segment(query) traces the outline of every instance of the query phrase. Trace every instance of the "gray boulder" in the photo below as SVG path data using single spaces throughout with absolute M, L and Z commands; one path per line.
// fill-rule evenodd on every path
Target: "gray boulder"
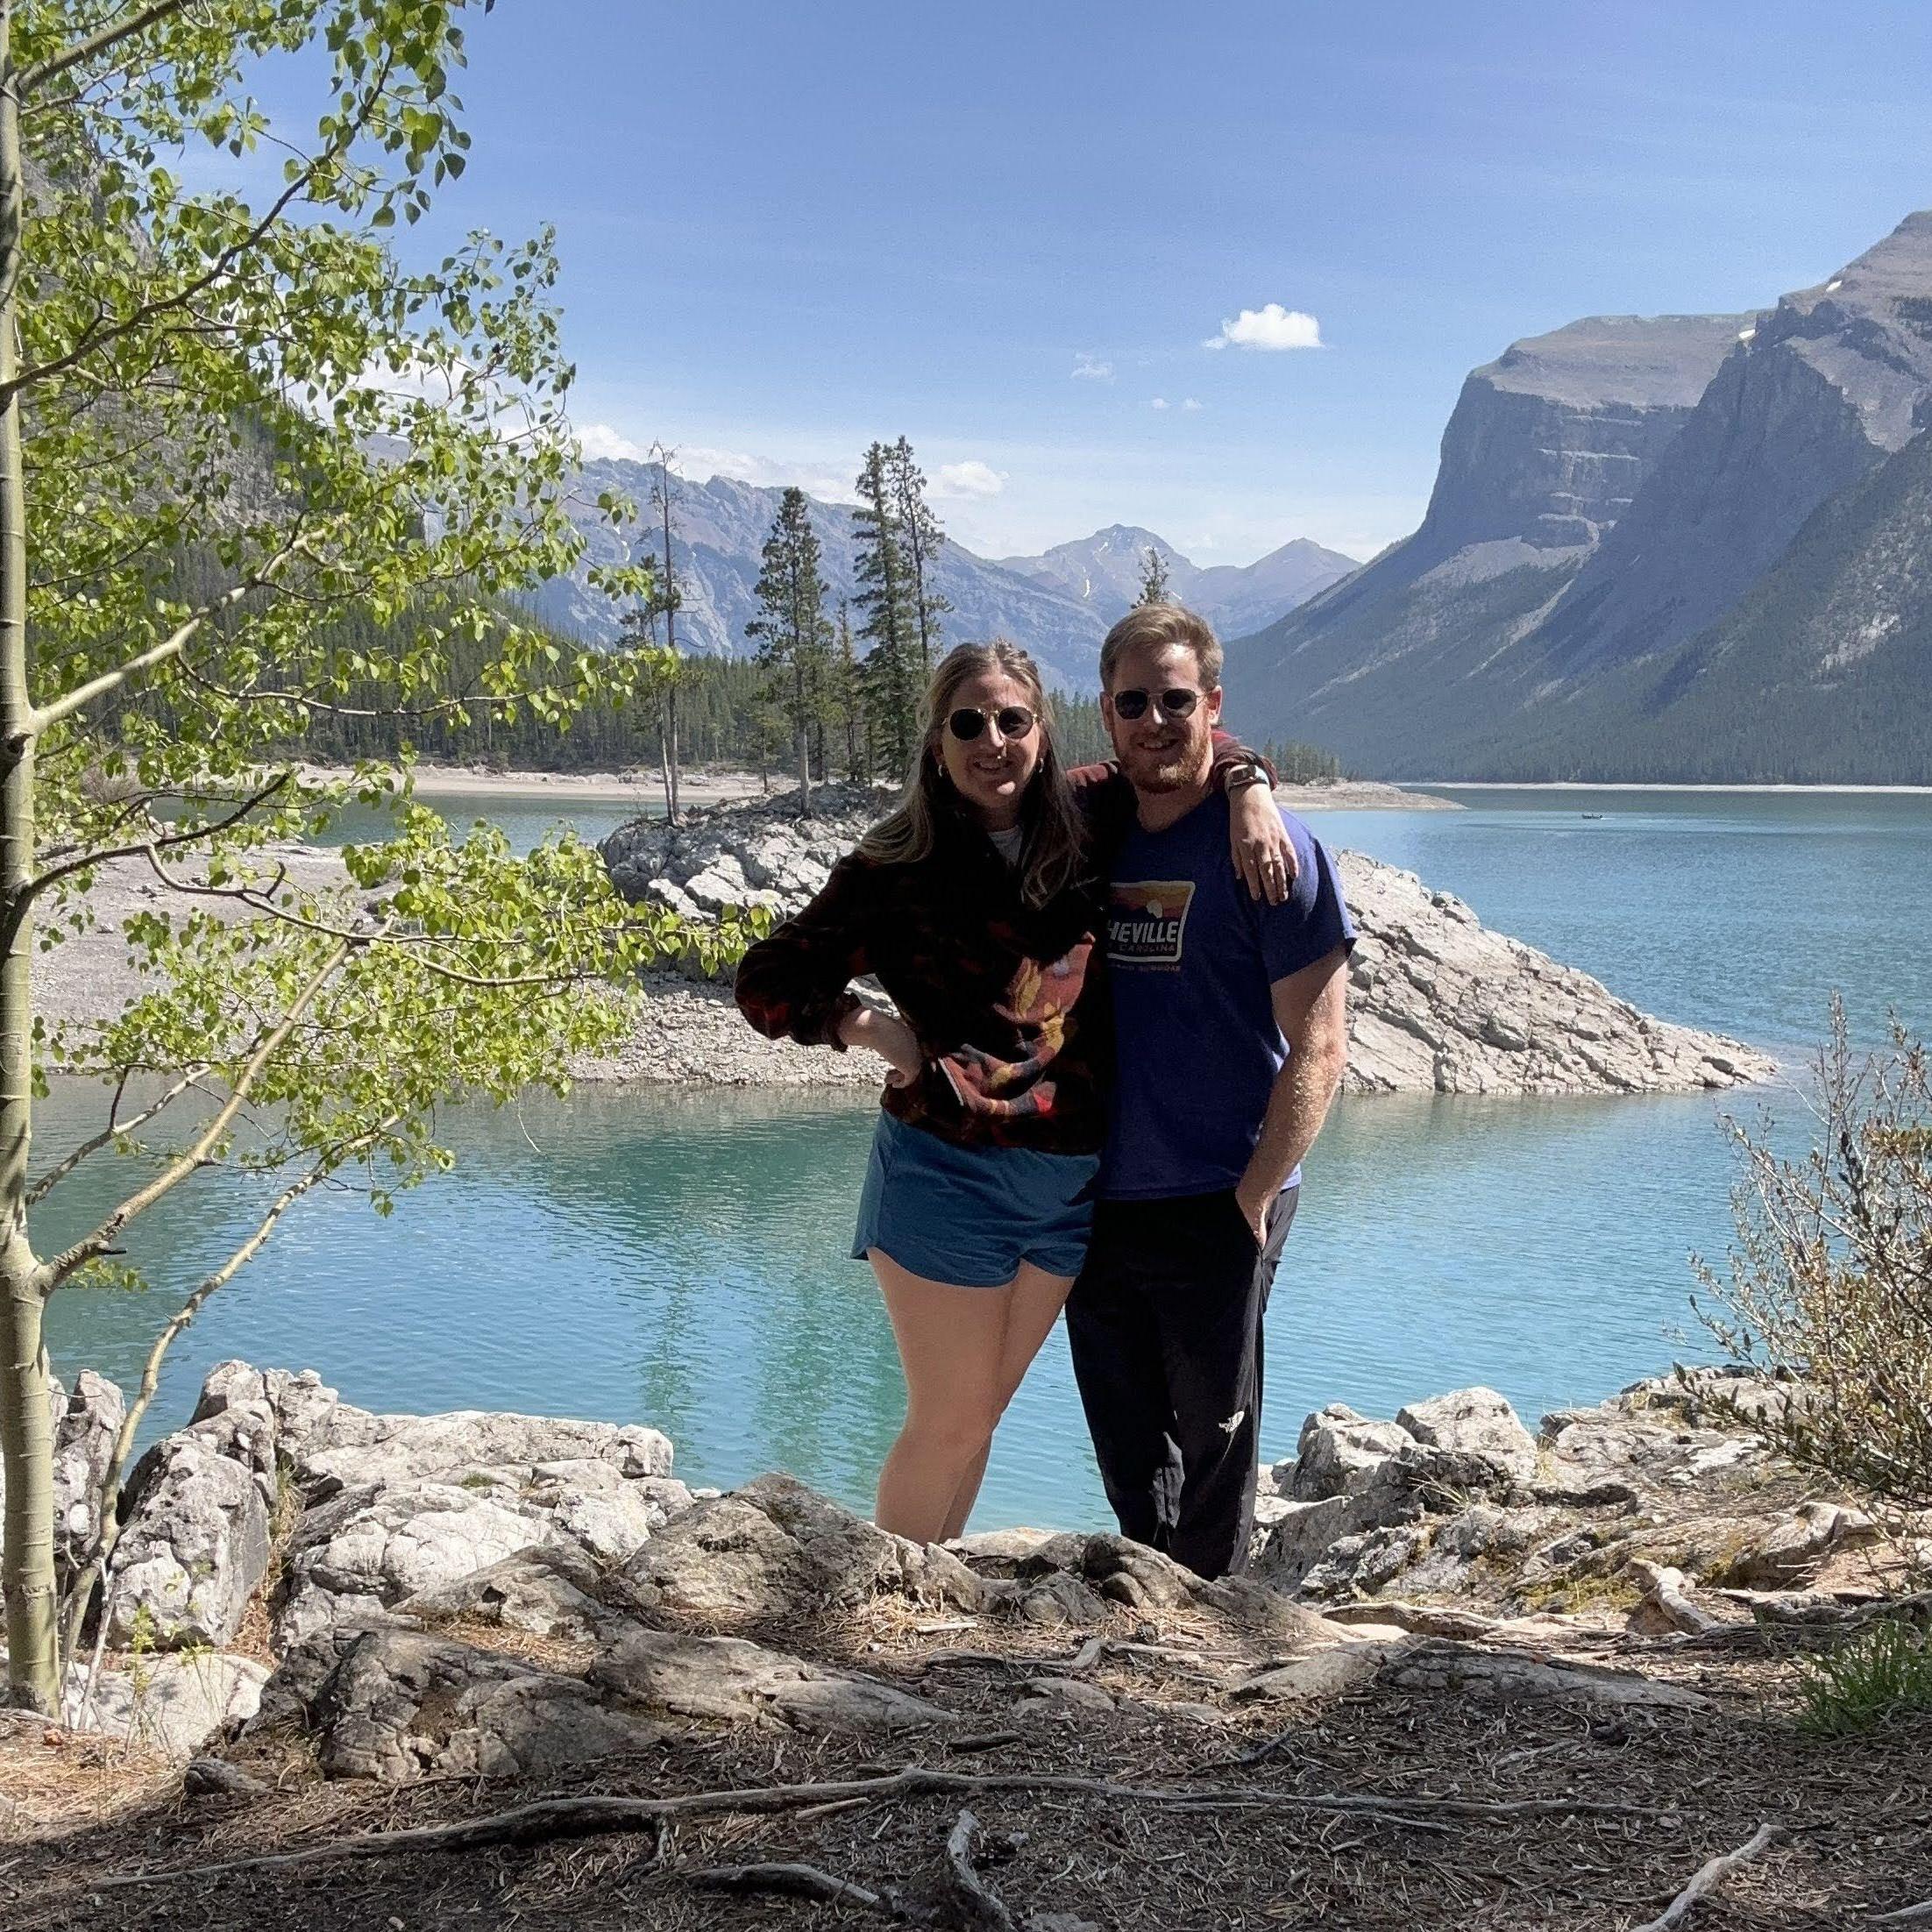
M 255 1659 L 202 1650 L 132 1659 L 125 1669 L 101 1671 L 89 1692 L 75 1690 L 65 1720 L 75 1729 L 124 1738 L 134 1746 L 186 1760 L 210 1739 L 254 1717 L 270 1672 Z
M 515 1659 L 423 1633 L 394 1629 L 337 1630 L 325 1630 L 288 1653 L 264 1694 L 258 1723 L 308 1729 L 317 1737 L 316 1762 L 325 1776 L 402 1784 L 430 1775 L 536 1777 L 615 1754 L 641 1751 L 664 1740 L 666 1728 L 641 1713 L 614 1706 L 578 1678 L 537 1669 Z
M 1298 1438 L 1296 1457 L 1289 1467 L 1285 1491 L 1277 1474 L 1276 1489 L 1297 1501 L 1311 1502 L 1337 1497 L 1416 1438 L 1401 1422 L 1383 1422 L 1364 1417 L 1345 1403 L 1334 1403 L 1306 1417 Z
M 98 1501 L 100 1487 L 124 1421 L 126 1403 L 119 1387 L 89 1368 L 77 1374 L 74 1389 L 60 1404 L 54 1433 L 53 1478 L 56 1566 L 64 1577 L 76 1573 L 97 1551 L 102 1527 Z
M 636 1612 L 620 1578 L 570 1545 L 527 1547 L 488 1566 L 407 1597 L 394 1607 L 395 1617 L 430 1624 L 457 1621 L 522 1631 L 549 1638 L 579 1642 L 611 1640 L 633 1626 Z
M 1723 1574 L 1713 1580 L 1746 1588 L 1784 1590 L 1806 1582 L 1829 1557 L 1839 1552 L 1867 1548 L 1880 1540 L 1881 1531 L 1872 1518 L 1861 1510 L 1832 1502 L 1814 1500 L 1807 1502 L 1745 1548 L 1731 1560 Z
M 1495 1389 L 1475 1385 L 1404 1407 L 1397 1412 L 1396 1424 L 1422 1444 L 1494 1460 L 1505 1476 L 1519 1487 L 1527 1488 L 1537 1477 L 1538 1459 L 1536 1440 L 1520 1421 L 1509 1403 Z
M 245 1410 L 217 1415 L 164 1438 L 141 1460 L 130 1484 L 131 1506 L 114 1556 L 108 1595 L 109 1642 L 117 1647 L 130 1645 L 143 1625 L 161 1644 L 224 1646 L 237 1634 L 250 1601 L 266 1576 L 270 1557 L 274 1470 L 272 1435 Z
M 881 1531 L 785 1474 L 763 1475 L 735 1492 L 693 1507 L 641 1547 L 625 1566 L 626 1577 L 647 1610 L 673 1619 L 780 1621 L 802 1608 L 853 1604 L 883 1593 L 971 1611 L 986 1607 L 994 1593 L 956 1556 L 937 1545 L 923 1547 Z
M 668 1477 L 672 1467 L 672 1447 L 667 1437 L 650 1427 L 465 1410 L 430 1416 L 380 1415 L 337 1403 L 311 1436 L 293 1447 L 294 1468 L 309 1502 L 321 1501 L 352 1486 L 388 1486 L 416 1481 L 458 1480 L 495 1470 L 603 1462 L 625 1477 Z
M 300 1641 L 330 1623 L 372 1622 L 408 1599 L 448 1588 L 534 1546 L 566 1545 L 607 1566 L 622 1566 L 690 1503 L 689 1491 L 672 1478 L 624 1473 L 629 1458 L 533 1465 L 471 1465 L 461 1476 L 395 1479 L 344 1490 L 302 1514 L 287 1558 L 288 1595 L 277 1630 L 282 1642 Z M 408 1466 L 401 1455 L 389 1467 Z
M 671 1715 L 813 1731 L 899 1731 L 955 1722 L 955 1713 L 871 1678 L 849 1672 L 826 1669 L 742 1639 L 639 1629 L 596 1659 L 587 1677 L 591 1687 L 643 1709 Z

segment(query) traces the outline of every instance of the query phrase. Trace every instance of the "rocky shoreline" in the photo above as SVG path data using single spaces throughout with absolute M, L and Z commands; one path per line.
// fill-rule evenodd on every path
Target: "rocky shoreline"
M 151 1446 L 126 1482 L 100 1628 L 107 1668 L 69 1689 L 68 1722 L 139 1734 L 180 1752 L 250 1729 L 259 1705 L 319 1736 L 323 1772 L 400 1779 L 516 1757 L 509 1735 L 429 1736 L 415 1714 L 392 1715 L 388 1742 L 372 1747 L 366 1711 L 346 1731 L 344 1659 L 420 1651 L 428 1634 L 480 1625 L 599 1648 L 669 1626 L 780 1621 L 884 1595 L 922 1609 L 1051 1630 L 1100 1627 L 1109 1608 L 1213 1602 L 1321 1657 L 1318 1675 L 1385 1662 L 1405 1635 L 1561 1639 L 1566 1631 L 1687 1632 L 1797 1623 L 1884 1598 L 1914 1552 L 1883 1541 L 1872 1516 L 1808 1485 L 1751 1426 L 1797 1397 L 1796 1385 L 1725 1368 L 1677 1368 L 1591 1407 L 1553 1412 L 1533 1434 L 1497 1392 L 1477 1387 L 1415 1403 L 1382 1421 L 1335 1403 L 1307 1417 L 1294 1456 L 1261 1470 L 1252 1566 L 1247 1578 L 1212 1585 L 1112 1534 L 1012 1529 L 923 1550 L 884 1532 L 785 1474 L 768 1474 L 731 1493 L 688 1487 L 673 1474 L 673 1444 L 656 1428 L 508 1413 L 375 1414 L 345 1403 L 318 1377 L 227 1361 L 209 1374 L 190 1423 Z M 93 1496 L 125 1405 L 117 1387 L 85 1371 L 70 1396 L 56 1389 L 56 1511 L 62 1573 L 85 1565 L 101 1535 Z M 636 1712 L 667 1715 L 643 1689 L 592 1681 L 610 1720 L 543 1748 L 598 1756 Z M 501 1676 L 496 1663 L 441 1635 L 440 1674 Z M 143 1647 L 152 1657 L 145 1708 L 130 1702 L 126 1659 Z M 1269 1695 L 1286 1695 L 1300 1656 L 1285 1660 Z M 550 1685 L 575 1718 L 587 1694 Z M 1915 1559 L 1932 1563 L 1932 1522 Z M 515 1715 L 536 1722 L 528 1691 Z M 1230 1696 L 1262 1694 L 1231 1678 Z
M 1452 1094 L 1596 1095 L 1712 1091 L 1772 1077 L 1776 1063 L 1749 1045 L 1648 1016 L 1588 976 L 1482 925 L 1466 905 L 1407 872 L 1353 852 L 1338 858 L 1361 936 L 1351 963 L 1350 1091 Z M 763 905 L 779 916 L 800 906 L 892 795 L 824 787 L 819 815 L 801 822 L 786 796 L 693 809 L 678 829 L 647 816 L 621 826 L 600 848 L 620 891 L 704 920 L 728 904 Z M 588 1081 L 877 1090 L 880 1072 L 871 1056 L 764 1041 L 740 1019 L 725 984 L 671 970 L 646 975 L 633 1029 L 616 1052 L 573 1062 L 572 1076 Z M 38 1008 L 49 1024 L 84 1023 L 110 1016 L 144 989 L 121 929 L 129 915 L 161 906 L 167 894 L 137 861 L 104 865 L 89 898 L 93 923 L 32 962 Z M 290 846 L 273 854 L 295 884 L 314 891 L 350 883 L 335 851 Z
M 1532 1095 L 1625 1094 L 1717 1090 L 1772 1077 L 1776 1063 L 1746 1044 L 1648 1016 L 1588 976 L 1482 925 L 1467 906 L 1406 871 L 1348 850 L 1338 859 L 1360 936 L 1351 962 L 1351 1031 L 1348 1091 Z M 615 884 L 628 897 L 705 920 L 734 905 L 764 906 L 778 918 L 799 909 L 889 802 L 891 794 L 826 787 L 812 820 L 800 820 L 788 801 L 761 801 L 691 813 L 681 827 L 641 818 L 614 831 L 600 847 Z M 868 1057 L 763 1041 L 738 1022 L 724 990 L 665 978 L 653 981 L 644 1024 L 622 1054 L 577 1068 L 579 1078 L 665 1079 L 681 1083 L 877 1085 L 878 1073 Z
M 1932 1521 L 1902 1541 L 1776 1457 L 1751 1424 L 1801 1391 L 1729 1369 L 1680 1369 L 1528 1429 L 1494 1390 L 1460 1389 L 1375 1421 L 1334 1405 L 1307 1417 L 1295 1457 L 1266 1470 L 1251 1573 L 1212 1582 L 1112 1533 L 1014 1528 L 924 1548 L 891 1536 L 783 1473 L 726 1493 L 686 1487 L 657 1429 L 510 1414 L 377 1415 L 344 1403 L 316 1376 L 227 1362 L 209 1374 L 191 1423 L 151 1447 L 128 1484 L 98 1651 L 82 1654 L 59 1728 L 0 1721 L 0 1790 L 22 1790 L 0 1823 L 49 1857 L 0 1863 L 0 1900 L 16 1925 L 67 1925 L 92 1883 L 44 1840 L 31 1777 L 53 1739 L 118 1738 L 118 1791 L 174 1791 L 172 1819 L 110 1855 L 204 1874 L 210 1818 L 352 1816 L 353 1790 L 461 1791 L 735 1789 L 771 1857 L 799 1857 L 801 1800 L 742 1799 L 747 1781 L 823 1779 L 827 1816 L 897 1763 L 925 1767 L 929 1800 L 984 1779 L 1019 1794 L 1046 1780 L 1254 1779 L 1242 1808 L 1294 1803 L 1282 1769 L 1315 1761 L 1369 1814 L 1423 1786 L 1538 1816 L 1537 1843 L 1584 1829 L 1607 1789 L 1679 1816 L 1644 1856 L 1694 1866 L 1682 1818 L 1714 1813 L 1709 1754 L 1751 1751 L 1758 1776 L 1781 1751 L 1790 1647 L 1854 1625 L 1899 1595 L 1908 1564 L 1932 1561 Z M 1222 1923 L 1204 1901 L 1247 1897 L 1239 1872 L 1194 1879 L 1201 1916 L 1168 1896 L 1153 1843 L 1083 1861 L 1053 1826 L 1058 1848 L 1048 1867 L 1010 1866 L 1041 1913 L 984 1922 L 1052 1928 Z M 62 1571 L 70 1574 L 99 1532 L 87 1503 L 121 1410 L 118 1390 L 83 1374 L 57 1423 Z M 1391 1927 L 1453 1922 L 1363 1910 L 1362 1900 L 1431 1839 L 1392 1826 L 1366 1878 L 1302 1845 L 1356 1910 L 1291 1922 Z M 1895 1898 L 1916 1879 L 1877 1856 L 1833 1867 L 1834 1897 Z M 1109 1856 L 1153 1888 L 1146 1913 L 1095 1916 Z M 1881 1752 L 1894 1802 L 1932 1803 L 1926 1753 L 1909 1776 Z M 717 1863 L 700 1840 L 681 1859 L 677 1887 Z M 773 1922 L 682 1916 L 664 1905 L 651 1925 Z M 1506 1913 L 1462 1923 L 1548 1924 Z M 840 1838 L 841 1865 L 871 1856 Z

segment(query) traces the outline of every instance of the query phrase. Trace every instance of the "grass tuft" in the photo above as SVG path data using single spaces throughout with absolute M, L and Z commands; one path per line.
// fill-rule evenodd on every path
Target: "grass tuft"
M 1902 1715 L 1932 1713 L 1932 1634 L 1900 1617 L 1879 1618 L 1834 1650 L 1797 1660 L 1801 1709 L 1799 1729 L 1815 1737 L 1842 1737 L 1870 1730 Z

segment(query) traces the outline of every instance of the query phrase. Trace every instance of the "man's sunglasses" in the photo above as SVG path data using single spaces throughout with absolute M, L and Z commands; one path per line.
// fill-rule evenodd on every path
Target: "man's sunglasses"
M 1203 695 L 1198 690 L 1184 687 L 1172 687 L 1154 695 L 1139 687 L 1131 687 L 1112 693 L 1112 705 L 1117 715 L 1128 721 L 1138 721 L 1146 714 L 1151 702 L 1156 703 L 1166 718 L 1177 721 L 1190 715 Z
M 958 741 L 969 742 L 980 736 L 989 719 L 996 724 L 1002 737 L 1010 741 L 1024 738 L 1033 730 L 1037 721 L 1034 713 L 1025 706 L 1013 705 L 986 710 L 963 707 L 950 712 L 947 722 L 948 731 Z

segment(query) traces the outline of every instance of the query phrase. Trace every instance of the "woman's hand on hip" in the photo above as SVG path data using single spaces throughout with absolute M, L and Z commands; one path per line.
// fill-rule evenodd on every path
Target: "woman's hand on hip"
M 912 1085 L 920 1076 L 925 1062 L 915 1034 L 901 1018 L 869 1006 L 852 1013 L 843 1023 L 841 1034 L 849 1046 L 863 1047 L 875 1053 L 888 1063 L 887 1083 L 898 1089 Z
M 1230 835 L 1232 863 L 1254 899 L 1276 905 L 1285 902 L 1296 877 L 1296 864 L 1294 849 L 1266 780 L 1242 785 L 1230 793 Z

